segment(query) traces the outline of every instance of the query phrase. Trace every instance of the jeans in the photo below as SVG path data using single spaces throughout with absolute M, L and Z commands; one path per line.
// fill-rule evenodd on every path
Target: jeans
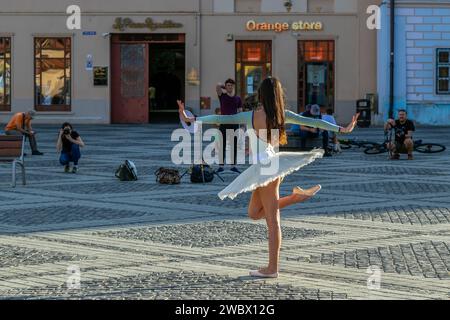
M 308 131 L 304 131 L 300 130 L 301 146 L 302 150 L 306 148 L 306 140 L 309 139 L 314 139 L 319 138 L 320 135 L 322 135 L 322 142 L 323 148 L 326 152 L 328 151 L 329 139 L 329 132 L 320 130 L 316 133 L 313 133 Z
M 34 151 L 38 151 L 37 148 L 37 144 L 36 139 L 34 135 L 25 134 L 25 136 L 26 136 L 29 141 L 31 150 L 34 152 Z M 10 131 L 6 131 L 5 134 L 8 135 L 20 136 L 24 135 L 24 134 L 18 131 L 14 130 L 8 130 Z
M 69 165 L 70 162 L 73 162 L 76 167 L 78 164 L 79 159 L 81 158 L 81 154 L 79 145 L 75 144 L 72 144 L 71 148 L 71 152 L 68 153 L 63 151 L 61 152 L 60 161 L 61 165 L 65 165 L 63 166 Z
M 222 153 L 219 157 L 219 162 L 221 166 L 225 163 L 225 159 L 227 142 L 227 135 L 226 131 L 229 130 L 233 130 L 233 133 L 234 132 L 239 129 L 239 125 L 220 125 L 220 130 L 222 134 L 223 140 L 222 139 L 223 144 Z M 229 143 L 233 143 L 233 147 L 232 152 L 234 149 L 233 159 L 233 163 L 229 163 L 236 166 L 237 160 L 237 156 L 238 138 L 235 136 L 232 142 L 228 141 Z

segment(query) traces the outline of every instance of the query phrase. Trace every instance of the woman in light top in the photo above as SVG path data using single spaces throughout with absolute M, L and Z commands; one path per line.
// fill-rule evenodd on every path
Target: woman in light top
M 228 198 L 233 199 L 243 192 L 253 192 L 248 209 L 249 217 L 254 220 L 265 219 L 268 227 L 269 249 L 269 262 L 268 266 L 259 270 L 250 271 L 250 276 L 268 278 L 277 278 L 279 274 L 279 256 L 281 244 L 280 209 L 309 200 L 322 189 L 320 184 L 306 191 L 297 186 L 291 195 L 280 198 L 279 189 L 283 178 L 292 173 L 311 163 L 316 159 L 323 156 L 324 150 L 314 150 L 310 152 L 276 152 L 274 146 L 287 144 L 287 138 L 285 124 L 294 124 L 322 129 L 339 133 L 349 133 L 353 131 L 356 125 L 359 115 L 354 116 L 351 123 L 345 128 L 317 119 L 303 117 L 285 109 L 285 101 L 284 92 L 280 81 L 276 78 L 268 78 L 263 81 L 258 92 L 259 106 L 255 111 L 241 113 L 229 116 L 214 115 L 196 118 L 188 117 L 185 112 L 185 107 L 182 102 L 178 101 L 180 117 L 183 121 L 190 123 L 197 121 L 206 124 L 245 124 L 254 134 L 259 143 L 264 148 L 259 148 L 257 157 L 259 161 L 251 166 L 221 192 L 219 194 L 220 199 Z M 272 132 L 279 133 L 272 137 Z M 264 134 L 267 138 L 263 139 Z

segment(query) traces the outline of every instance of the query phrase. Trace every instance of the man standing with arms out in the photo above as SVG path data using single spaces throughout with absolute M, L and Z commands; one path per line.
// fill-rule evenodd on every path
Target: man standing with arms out
M 234 115 L 242 111 L 243 106 L 241 98 L 235 95 L 235 80 L 229 79 L 225 82 L 225 86 L 219 83 L 216 88 L 220 103 L 221 107 L 221 115 Z M 223 167 L 225 162 L 226 150 L 227 142 L 233 143 L 234 154 L 233 155 L 234 159 L 233 160 L 231 171 L 240 174 L 240 171 L 235 167 L 237 160 L 237 151 L 238 139 L 234 134 L 234 141 L 227 141 L 227 130 L 233 130 L 234 132 L 239 129 L 239 125 L 221 125 L 220 130 L 222 134 L 223 140 L 223 151 L 222 156 L 219 157 L 220 163 L 220 167 L 218 172 L 223 172 L 224 168 Z
M 31 126 L 31 121 L 35 116 L 36 114 L 34 110 L 31 110 L 25 113 L 20 112 L 15 114 L 7 125 L 5 129 L 6 135 L 22 135 L 26 136 L 29 140 L 30 146 L 32 151 L 32 155 L 43 155 L 43 153 L 39 152 L 37 148 L 36 138 L 35 137 L 35 133 Z
M 411 120 L 407 119 L 407 114 L 406 110 L 402 109 L 398 111 L 398 120 L 390 119 L 387 122 L 385 126 L 385 132 L 393 128 L 395 132 L 395 142 L 390 144 L 388 147 L 393 153 L 391 160 L 400 160 L 400 153 L 408 153 L 408 160 L 413 160 L 413 152 L 414 146 L 413 137 L 413 133 L 415 130 L 415 125 Z

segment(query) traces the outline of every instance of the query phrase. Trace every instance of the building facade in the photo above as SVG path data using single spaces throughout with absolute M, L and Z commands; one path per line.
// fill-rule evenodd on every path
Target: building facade
M 395 14 L 395 56 L 394 63 L 395 67 L 394 94 L 394 115 L 398 109 L 406 109 L 413 120 L 420 124 L 429 125 L 448 125 L 450 121 L 450 1 L 439 0 L 429 1 L 417 1 L 397 0 Z M 390 14 L 389 1 L 382 4 L 382 27 L 379 32 L 378 45 L 379 54 L 378 65 L 378 84 L 380 115 L 380 122 L 387 119 L 390 105 L 389 100 L 390 91 L 389 71 L 390 33 L 389 28 Z
M 243 99 L 256 93 L 259 83 L 269 75 L 279 77 L 284 84 L 290 109 L 299 112 L 310 102 L 335 110 L 338 122 L 347 122 L 355 111 L 355 101 L 376 92 L 377 53 L 376 32 L 367 28 L 367 7 L 378 2 L 373 0 L 178 0 L 78 1 L 81 12 L 81 29 L 69 30 L 67 23 L 73 21 L 72 12 L 66 9 L 74 3 L 69 0 L 47 0 L 43 1 L 17 0 L 0 6 L 0 122 L 5 123 L 14 112 L 33 109 L 38 112 L 37 123 L 58 123 L 66 120 L 75 123 L 145 123 L 177 118 L 176 99 L 182 99 L 198 115 L 212 114 L 219 105 L 214 86 L 230 77 L 237 80 L 237 92 Z

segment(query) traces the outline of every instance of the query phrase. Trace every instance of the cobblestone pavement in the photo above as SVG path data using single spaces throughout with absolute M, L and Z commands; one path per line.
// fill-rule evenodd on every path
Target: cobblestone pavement
M 433 155 L 416 154 L 416 161 L 389 162 L 385 155 L 369 156 L 358 149 L 352 149 L 334 157 L 320 160 L 287 178 L 282 185 L 282 194 L 289 194 L 295 185 L 310 187 L 319 183 L 324 187 L 321 193 L 309 202 L 283 210 L 282 219 L 284 238 L 281 256 L 281 277 L 276 280 L 256 280 L 248 277 L 248 270 L 264 266 L 267 260 L 267 237 L 264 222 L 255 223 L 246 218 L 247 194 L 233 201 L 220 201 L 216 194 L 236 177 L 232 172 L 223 173 L 224 183 L 217 179 L 210 185 L 193 185 L 187 179 L 179 186 L 161 186 L 156 184 L 153 172 L 161 166 L 171 166 L 170 155 L 174 142 L 169 142 L 174 125 L 116 126 L 81 126 L 77 128 L 86 142 L 79 174 L 64 174 L 54 149 L 57 127 L 38 126 L 40 149 L 45 153 L 45 157 L 26 157 L 28 186 L 10 187 L 10 165 L 0 164 L 0 299 L 333 299 L 449 299 L 450 290 L 450 152 Z M 114 170 L 126 159 L 135 160 L 141 179 L 136 182 L 119 182 L 114 177 Z M 420 128 L 415 137 L 449 146 L 449 128 Z M 353 137 L 382 142 L 383 136 L 379 129 L 357 129 Z M 369 269 L 381 271 L 380 289 L 368 289 Z

